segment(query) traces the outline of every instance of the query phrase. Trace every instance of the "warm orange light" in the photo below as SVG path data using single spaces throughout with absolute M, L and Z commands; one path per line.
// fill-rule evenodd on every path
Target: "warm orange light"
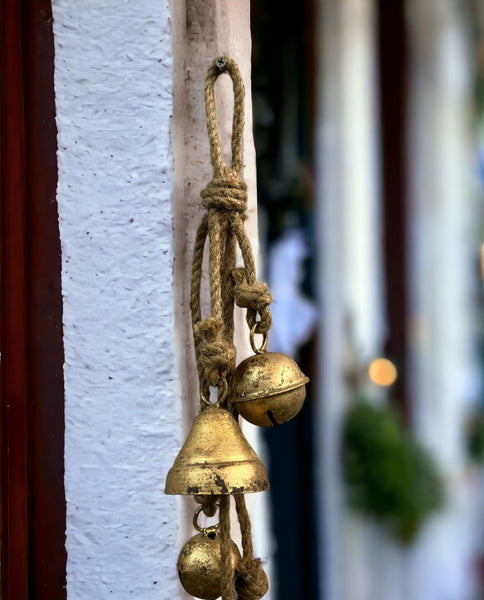
M 397 370 L 394 364 L 390 360 L 383 358 L 377 358 L 370 363 L 368 371 L 371 381 L 380 386 L 390 386 L 397 380 Z

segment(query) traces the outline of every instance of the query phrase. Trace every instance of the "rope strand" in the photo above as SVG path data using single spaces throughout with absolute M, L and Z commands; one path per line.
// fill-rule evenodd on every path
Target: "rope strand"
M 269 588 L 269 584 L 267 576 L 262 566 L 260 559 L 254 558 L 252 538 L 250 518 L 246 507 L 245 496 L 238 493 L 235 497 L 236 508 L 240 526 L 242 538 L 243 556 L 238 568 L 238 576 L 236 582 L 236 589 L 238 593 L 239 600 L 258 600 L 266 594 Z
M 271 325 L 270 309 L 271 296 L 266 284 L 257 282 L 251 246 L 243 225 L 247 204 L 247 187 L 242 178 L 242 150 L 244 119 L 244 86 L 236 63 L 226 56 L 213 61 L 207 73 L 205 85 L 205 99 L 211 164 L 213 169 L 213 178 L 201 192 L 202 205 L 205 210 L 195 238 L 190 296 L 190 305 L 195 349 L 201 394 L 205 399 L 201 404 L 202 410 L 208 401 L 209 386 L 219 386 L 229 381 L 235 366 L 236 351 L 233 344 L 235 304 L 247 309 L 246 319 L 250 327 L 256 324 L 255 333 L 267 333 Z M 240 600 L 257 600 L 267 592 L 268 582 L 259 560 L 253 557 L 251 526 L 243 495 L 234 495 L 242 536 L 243 555 L 236 580 L 237 596 Z M 219 133 L 217 128 L 214 85 L 217 79 L 225 71 L 233 81 L 234 103 L 231 146 L 232 156 L 230 168 L 223 164 Z M 235 600 L 236 594 L 230 560 L 230 496 L 220 496 L 220 538 L 222 569 L 221 580 L 222 600 Z M 202 319 L 200 299 L 203 261 L 207 238 L 209 251 L 208 262 L 210 289 L 210 317 Z M 236 248 L 238 244 L 242 254 L 243 268 L 236 268 Z M 212 506 L 207 504 L 207 510 L 211 512 Z
M 222 600 L 234 600 L 234 585 L 231 564 L 230 547 L 231 543 L 230 530 L 230 495 L 220 496 L 220 541 L 222 565 L 221 584 L 221 594 Z

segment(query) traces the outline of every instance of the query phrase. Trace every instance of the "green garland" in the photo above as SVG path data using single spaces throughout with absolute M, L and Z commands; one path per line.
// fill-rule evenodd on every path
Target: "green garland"
M 380 522 L 391 535 L 404 544 L 409 544 L 414 540 L 427 517 L 442 505 L 444 496 L 442 481 L 434 461 L 428 451 L 420 444 L 404 432 L 395 412 L 386 407 L 376 407 L 360 399 L 349 410 L 344 423 L 342 440 L 343 446 L 343 469 L 348 488 L 348 494 L 351 505 Z
M 466 444 L 467 456 L 471 462 L 482 467 L 484 464 L 484 410 L 480 407 L 473 411 L 470 415 L 467 423 L 465 440 Z

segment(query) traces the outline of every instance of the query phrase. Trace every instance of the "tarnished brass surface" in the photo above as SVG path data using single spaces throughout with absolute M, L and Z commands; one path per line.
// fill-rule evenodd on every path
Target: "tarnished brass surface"
M 206 534 L 200 533 L 188 540 L 182 549 L 178 559 L 178 571 L 181 582 L 185 590 L 191 595 L 204 600 L 214 600 L 221 595 L 221 559 L 220 540 L 218 534 L 214 533 Z M 232 541 L 230 554 L 232 571 L 235 579 L 236 569 L 241 557 L 237 545 Z
M 244 418 L 255 425 L 264 426 L 272 426 L 284 423 L 294 417 L 301 409 L 306 395 L 305 384 L 310 380 L 301 371 L 296 363 L 286 355 L 278 353 L 267 352 L 254 355 L 241 362 L 236 369 L 232 378 L 229 394 L 229 401 Z
M 165 488 L 166 494 L 216 495 L 257 492 L 269 489 L 268 477 L 264 466 L 243 435 L 237 422 L 227 410 L 214 406 L 210 406 L 202 411 L 195 419 L 190 432 L 174 463 L 167 476 Z

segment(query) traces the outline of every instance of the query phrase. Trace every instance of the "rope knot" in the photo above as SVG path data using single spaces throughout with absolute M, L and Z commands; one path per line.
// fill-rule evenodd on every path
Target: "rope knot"
M 272 296 L 266 283 L 256 281 L 252 284 L 248 284 L 245 269 L 241 268 L 237 268 L 232 271 L 232 277 L 235 283 L 234 290 L 234 296 L 236 304 L 240 307 L 248 309 L 247 318 L 251 327 L 256 321 L 256 315 L 260 314 L 260 321 L 257 321 L 256 333 L 267 333 L 271 326 L 272 321 L 269 306 L 272 301 Z
M 195 324 L 193 328 L 198 367 L 201 379 L 207 381 L 210 386 L 216 386 L 231 371 L 235 368 L 236 351 L 235 346 L 227 341 L 223 337 L 224 325 L 222 320 L 210 317 Z
M 215 209 L 221 211 L 233 211 L 241 213 L 245 212 L 247 208 L 247 187 L 238 174 L 233 172 L 227 168 L 224 175 L 214 177 L 200 193 L 202 200 L 202 206 L 206 209 Z
M 238 574 L 236 581 L 236 589 L 240 600 L 258 600 L 266 594 L 269 588 L 267 575 L 262 567 L 261 560 L 256 558 L 247 558 L 243 557 L 237 568 Z
M 245 269 L 241 268 L 237 268 L 232 271 L 232 276 L 235 283 L 234 292 L 235 300 L 238 306 L 244 308 L 250 307 L 259 312 L 272 303 L 272 296 L 266 283 L 256 281 L 252 284 L 248 284 L 245 273 Z

